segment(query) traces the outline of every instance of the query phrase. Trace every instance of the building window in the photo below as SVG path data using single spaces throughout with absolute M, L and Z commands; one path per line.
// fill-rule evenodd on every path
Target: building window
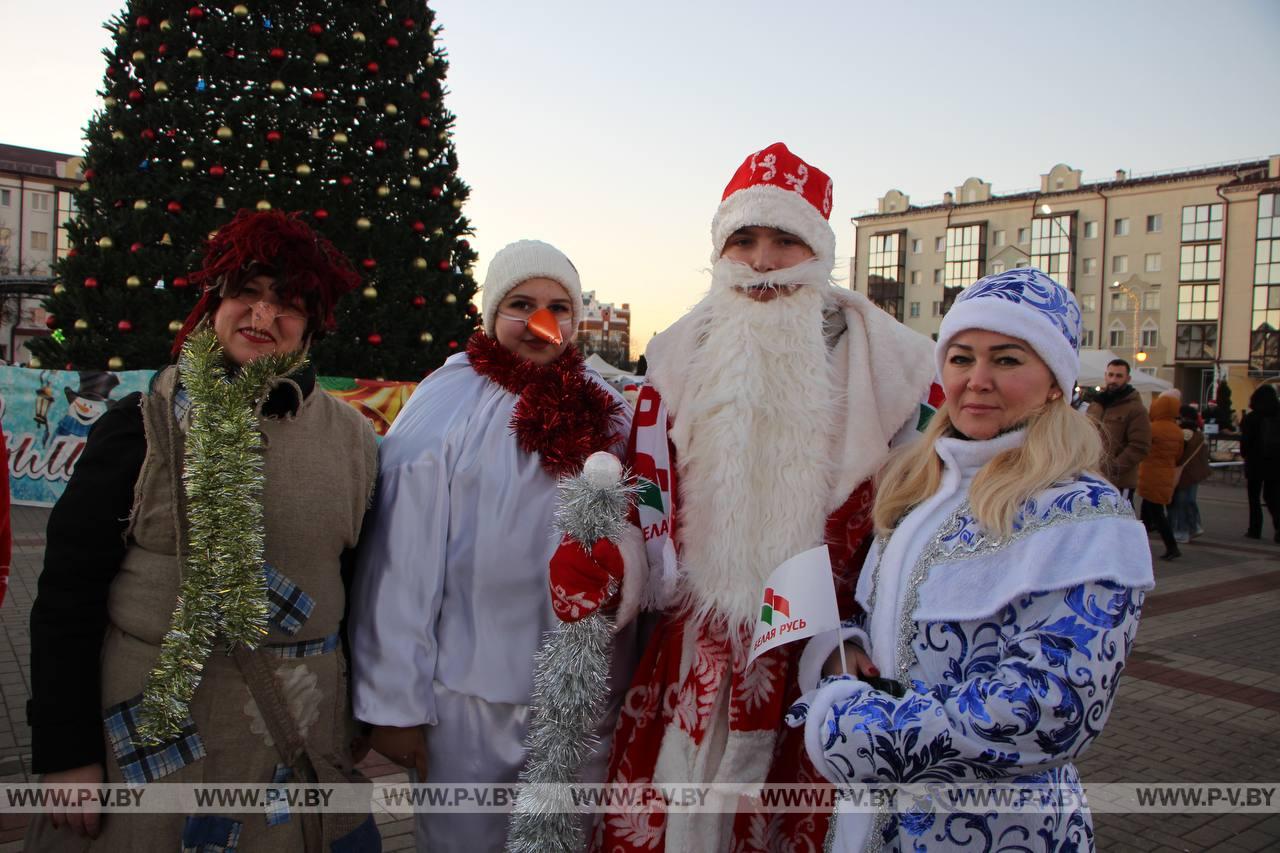
M 51 210 L 52 195 L 48 193 L 32 192 L 30 196 L 31 202 L 31 210 L 39 212 L 47 212 Z
M 1040 269 L 1068 290 L 1073 290 L 1072 271 L 1072 236 L 1075 214 L 1057 214 L 1050 216 L 1032 218 L 1030 264 Z
M 1156 290 L 1150 290 L 1142 294 L 1142 309 L 1150 311 L 1159 310 L 1160 304 L 1160 291 Z
M 935 252 L 944 252 L 946 248 L 946 241 L 944 237 L 936 237 L 935 240 Z
M 1280 193 L 1259 194 L 1255 257 L 1255 276 L 1252 308 L 1250 370 L 1260 372 L 1280 372 Z
M 1081 340 L 1081 348 L 1092 348 L 1094 345 L 1094 331 L 1091 329 L 1086 329 L 1082 331 Z
M 1124 310 L 1128 307 L 1128 298 L 1127 294 L 1121 291 L 1113 291 L 1111 294 L 1110 307 L 1110 311 L 1113 312 Z
M 1146 216 L 1146 231 L 1149 233 L 1158 233 L 1162 231 L 1162 214 L 1154 214 Z
M 918 239 L 912 239 L 911 242 L 911 250 L 912 254 L 918 254 L 922 253 L 922 240 Z
M 0 189 L 0 206 L 4 206 L 7 207 L 11 205 L 11 191 L 7 189 Z
M 1097 266 L 1096 258 L 1085 258 L 1083 261 L 1083 273 L 1087 275 L 1096 274 Z
M 980 278 L 985 274 L 985 224 L 973 224 L 949 227 L 946 236 L 947 245 L 944 266 L 944 312 L 948 309 L 961 290 Z
M 905 267 L 905 232 L 899 231 L 889 233 L 872 235 L 869 242 L 868 297 L 876 304 L 898 320 L 902 319 L 903 286 Z
M 1181 242 L 1192 242 L 1212 240 L 1221 240 L 1222 234 L 1223 204 L 1212 204 L 1188 206 L 1182 209 L 1182 219 Z
M 1083 223 L 1083 234 L 1085 239 L 1095 239 L 1098 235 L 1098 225 L 1097 221 L 1088 221 Z
M 1114 220 L 1114 236 L 1120 237 L 1129 235 L 1130 220 L 1127 218 L 1118 218 Z
M 942 315 L 943 304 L 942 301 L 934 301 L 932 304 L 932 316 L 937 317 Z
M 49 247 L 49 236 L 48 232 L 40 231 L 32 231 L 30 234 L 30 246 L 33 251 L 48 251 Z
M 920 284 L 920 271 L 916 270 L 910 271 L 910 283 L 914 286 Z
M 1006 231 L 1002 230 L 995 230 L 993 233 L 993 245 L 1000 248 L 1006 244 Z
M 1180 281 L 1218 281 L 1221 273 L 1221 243 L 1209 243 L 1208 244 L 1182 245 L 1180 256 Z
M 933 271 L 933 283 L 936 285 L 940 285 L 942 282 L 942 269 L 936 267 Z
M 1217 354 L 1217 323 L 1188 323 L 1178 325 L 1176 339 L 1175 360 L 1213 360 Z
M 1113 273 L 1128 273 L 1128 261 L 1126 255 L 1113 255 L 1112 270 Z
M 1161 254 L 1157 253 L 1150 253 L 1145 255 L 1144 260 L 1144 271 L 1150 273 L 1157 272 L 1161 272 L 1162 262 Z
M 1144 349 L 1152 349 L 1158 347 L 1158 328 L 1153 321 L 1148 320 L 1143 326 L 1141 332 L 1141 347 Z
M 920 302 L 916 301 L 911 301 L 909 307 L 909 316 L 912 318 L 918 318 L 920 315 Z
M 1251 342 L 1249 367 L 1250 371 L 1271 373 L 1280 372 L 1280 332 L 1268 325 L 1264 325 L 1251 332 Z
M 1019 244 L 1024 244 L 1028 242 L 1030 238 L 1030 228 L 1017 228 L 1017 238 Z
M 1179 321 L 1207 320 L 1217 321 L 1219 313 L 1220 284 L 1196 285 L 1180 285 L 1178 301 L 1178 313 L 1177 317 Z
M 1077 295 L 1082 312 L 1087 311 L 1091 312 L 1096 310 L 1096 294 L 1085 294 L 1083 295 Z
M 1124 347 L 1124 339 L 1125 333 L 1123 325 L 1118 321 L 1114 321 L 1110 327 L 1109 332 L 1109 339 L 1108 346 L 1113 349 Z
M 1001 260 L 992 261 L 990 273 L 995 274 L 1003 273 L 1005 270 L 1005 263 Z

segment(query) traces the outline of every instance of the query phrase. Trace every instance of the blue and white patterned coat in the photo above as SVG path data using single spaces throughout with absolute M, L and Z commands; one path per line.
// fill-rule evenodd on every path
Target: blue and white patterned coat
M 1052 487 L 1026 503 L 1009 538 L 994 540 L 975 522 L 966 502 L 969 483 L 986 461 L 1023 440 L 1020 431 L 988 441 L 940 440 L 936 448 L 945 465 L 942 488 L 907 515 L 891 536 L 872 547 L 857 593 L 867 615 L 860 626 L 848 626 L 844 636 L 860 638 L 883 675 L 908 685 L 901 699 L 847 677 L 828 679 L 793 708 L 793 725 L 805 721 L 807 751 L 815 764 L 834 783 L 1005 783 L 1059 785 L 1078 793 L 1080 780 L 1072 763 L 1100 733 L 1115 696 L 1118 678 L 1133 642 L 1145 590 L 1153 585 L 1147 536 L 1113 486 L 1089 474 Z M 937 851 L 951 849 L 1009 851 L 1093 849 L 1093 830 L 1087 808 L 1051 803 L 1017 812 L 944 810 L 935 802 L 898 803 L 899 813 L 842 813 L 837 824 L 835 850 Z M 806 648 L 800 676 L 804 687 L 814 687 L 821 664 L 833 647 L 834 637 Z

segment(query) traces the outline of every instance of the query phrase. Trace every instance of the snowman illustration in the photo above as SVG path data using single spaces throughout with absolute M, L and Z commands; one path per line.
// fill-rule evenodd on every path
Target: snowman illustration
M 68 400 L 68 412 L 59 422 L 53 434 L 54 440 L 64 436 L 85 438 L 96 421 L 107 409 L 111 392 L 119 383 L 119 378 L 113 373 L 102 371 L 79 371 L 79 389 L 74 391 L 68 386 L 63 387 Z

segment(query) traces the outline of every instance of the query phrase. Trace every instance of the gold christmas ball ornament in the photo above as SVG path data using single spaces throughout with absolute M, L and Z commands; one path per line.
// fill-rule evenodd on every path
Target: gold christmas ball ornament
M 438 134 L 438 139 L 442 142 L 448 141 L 449 135 L 448 131 L 440 131 Z
M 114 108 L 117 104 L 117 99 L 109 95 L 104 97 L 103 102 L 105 107 L 110 108 Z
M 168 325 L 169 332 L 175 334 L 181 330 L 183 323 L 179 320 L 172 320 Z
M 426 259 L 422 257 L 416 257 L 413 261 L 413 267 L 417 270 L 426 270 L 428 267 L 428 263 Z
M 111 371 L 119 371 L 123 369 L 124 365 L 123 359 L 118 356 L 113 356 L 107 361 L 108 367 Z
M 76 331 L 85 331 L 89 329 L 89 324 L 87 320 L 83 319 L 77 319 L 73 325 Z
M 136 199 L 133 204 L 133 209 L 138 210 L 144 210 L 148 208 L 150 203 L 145 199 Z
M 111 135 L 112 140 L 117 141 L 122 141 L 126 138 L 123 132 L 119 130 L 114 130 Z
M 102 236 L 97 242 L 98 247 L 105 250 L 113 248 L 113 240 L 108 236 Z
M 287 85 L 281 80 L 275 79 L 270 82 L 269 87 L 270 92 L 274 94 L 283 94 L 287 89 Z
M 172 30 L 172 22 L 168 19 L 162 19 L 159 24 L 159 28 L 161 32 L 168 32 Z
M 456 210 L 460 210 L 463 205 L 462 201 L 459 199 L 454 199 L 452 202 L 452 207 Z
M 364 43 L 366 40 L 366 36 L 362 32 L 357 30 L 352 34 L 352 38 L 355 42 L 360 43 Z
M 258 166 L 258 171 L 262 172 L 266 172 L 270 171 L 270 166 L 268 160 L 264 158 L 260 162 Z
M 384 113 L 388 116 L 393 116 L 397 115 L 398 111 L 397 105 L 393 103 L 387 103 L 384 107 Z
M 135 63 L 140 63 L 146 60 L 146 54 L 141 50 L 135 50 L 131 56 L 131 60 Z
M 457 295 L 450 293 L 445 296 L 445 303 L 451 305 L 456 304 L 457 300 Z
M 438 227 L 433 230 L 433 236 L 440 237 L 444 236 L 444 231 L 442 227 Z
M 232 8 L 233 13 L 236 17 L 243 18 L 248 17 L 250 10 L 245 4 L 238 4 Z
M 367 108 L 367 99 L 363 96 L 358 96 L 356 103 L 357 108 Z
M 30 358 L 28 363 L 30 368 L 35 369 L 39 369 L 43 367 L 42 363 L 39 358 L 33 356 Z
M 355 221 L 355 226 L 358 230 L 367 231 L 371 226 L 371 221 L 365 217 L 360 217 Z
M 168 232 L 165 232 L 162 237 L 160 243 L 163 246 L 172 246 L 173 244 L 172 238 Z
M 323 67 L 328 65 L 330 61 L 329 56 L 323 52 L 317 52 L 314 57 L 314 63 L 319 66 Z
M 268 211 L 272 209 L 272 206 L 270 202 L 264 199 L 258 201 L 255 207 L 257 211 L 262 212 Z
M 434 340 L 432 333 L 425 331 L 419 334 L 419 341 L 424 344 L 429 344 Z
M 142 283 L 140 277 L 136 275 L 131 275 L 126 278 L 126 286 L 131 289 L 135 289 L 141 286 Z
M 56 295 L 61 295 L 66 292 L 66 288 L 64 284 L 58 282 L 53 288 L 53 293 Z
M 333 140 L 336 144 L 345 145 L 349 143 L 349 137 L 345 132 L 339 131 L 334 133 Z
M 300 176 L 308 176 L 313 172 L 308 163 L 300 163 L 295 168 L 296 174 Z
M 161 80 L 155 83 L 152 90 L 157 94 L 165 94 L 170 90 L 168 85 L 165 81 Z
M 181 168 L 185 171 L 190 171 L 195 170 L 196 164 L 193 158 L 184 158 L 181 162 Z
M 220 197 L 216 197 L 214 205 L 215 209 L 225 209 L 226 205 L 223 197 L 219 196 Z
M 376 188 L 375 192 L 378 197 L 383 198 L 388 197 L 392 191 L 387 185 L 380 185 Z
M 117 34 L 122 37 L 123 37 L 128 35 L 128 28 L 122 24 L 117 26 Z
M 378 297 L 378 292 L 376 288 L 372 286 L 366 286 L 362 291 L 362 296 L 367 300 L 374 300 Z
M 87 192 L 90 188 L 90 184 L 86 181 L 81 184 L 79 188 L 82 192 Z
M 409 179 L 408 184 L 410 188 L 415 190 L 419 189 L 423 186 L 421 179 L 416 176 L 414 176 Z
M 425 64 L 429 67 L 433 67 L 436 62 L 434 55 L 429 55 L 425 60 Z
M 191 47 L 187 53 L 187 58 L 191 60 L 202 60 L 204 55 L 202 51 L 197 47 Z
M 233 132 L 231 128 L 225 125 L 219 127 L 216 131 L 215 135 L 217 139 L 224 141 L 230 140 L 233 136 Z
M 417 148 L 415 153 L 418 159 L 425 161 L 430 159 L 431 155 L 429 149 L 422 147 Z

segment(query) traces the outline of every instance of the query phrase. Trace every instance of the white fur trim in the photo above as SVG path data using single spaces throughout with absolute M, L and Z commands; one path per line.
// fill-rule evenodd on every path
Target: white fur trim
M 627 523 L 617 544 L 623 561 L 624 570 L 616 616 L 615 632 L 619 631 L 631 622 L 642 607 L 649 570 L 642 531 L 637 526 Z
M 508 245 L 495 254 L 488 267 L 482 293 L 482 311 L 483 327 L 487 336 L 494 337 L 494 325 L 498 306 L 507 293 L 521 283 L 533 278 L 547 278 L 559 282 L 567 290 L 573 305 L 573 328 L 575 332 L 584 314 L 581 283 L 578 272 L 566 255 L 554 246 L 538 240 L 521 240 Z
M 937 372 L 941 376 L 948 344 L 953 337 L 969 329 L 985 330 L 1025 340 L 1035 351 L 1051 370 L 1063 394 L 1070 398 L 1079 374 L 1079 356 L 1060 330 L 1037 309 L 997 297 L 981 297 L 956 302 L 943 319 L 940 327 L 935 356 Z
M 713 263 L 720 258 L 728 237 L 739 228 L 751 226 L 771 227 L 799 236 L 829 268 L 834 267 L 835 235 L 827 219 L 801 194 L 772 185 L 759 184 L 736 192 L 721 202 L 712 220 Z
M 864 630 L 852 625 L 846 625 L 841 628 L 838 640 L 836 630 L 826 631 L 811 637 L 803 651 L 797 667 L 797 677 L 799 686 L 802 691 L 816 689 L 822 677 L 822 670 L 827 660 L 842 642 L 856 641 L 870 657 L 870 639 Z

